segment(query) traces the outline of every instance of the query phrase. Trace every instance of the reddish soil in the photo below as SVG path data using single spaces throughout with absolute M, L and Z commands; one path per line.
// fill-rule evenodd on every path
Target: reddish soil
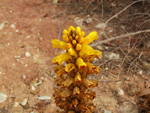
M 0 24 L 4 23 L 4 27 L 0 31 L 0 93 L 3 93 L 7 95 L 7 100 L 0 104 L 0 112 L 5 113 L 42 113 L 53 113 L 57 108 L 52 97 L 54 84 L 53 79 L 54 74 L 52 70 L 52 66 L 51 59 L 55 56 L 55 51 L 51 45 L 51 39 L 57 38 L 61 37 L 63 28 L 67 29 L 70 25 L 77 26 L 73 21 L 73 20 L 76 15 L 66 17 L 65 13 L 61 16 L 56 14 L 62 10 L 61 8 L 57 7 L 57 8 L 50 2 L 43 0 L 1 0 L 0 5 Z M 99 87 L 96 89 L 97 93 L 97 98 L 93 101 L 96 105 L 95 113 L 102 113 L 106 110 L 109 110 L 113 113 L 138 113 L 139 108 L 136 101 L 141 92 L 148 91 L 145 87 L 149 84 L 149 78 L 146 74 L 143 78 L 143 76 L 129 76 L 121 75 L 119 79 L 115 76 L 111 76 L 116 73 L 111 74 L 104 71 L 106 70 L 102 68 L 101 72 L 101 76 L 94 76 L 99 79 Z M 82 29 L 88 33 L 89 32 L 94 30 L 93 25 L 83 25 Z M 47 100 L 40 100 L 37 98 L 42 96 L 47 96 L 51 98 Z M 27 98 L 27 103 L 23 106 L 22 103 Z M 117 92 L 123 91 L 123 95 Z M 104 77 L 107 73 L 109 77 Z

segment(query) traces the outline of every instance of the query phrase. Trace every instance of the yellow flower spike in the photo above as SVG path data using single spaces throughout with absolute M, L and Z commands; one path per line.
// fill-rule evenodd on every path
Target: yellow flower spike
M 94 31 L 92 32 L 88 35 L 86 36 L 83 43 L 82 44 L 82 45 L 86 45 L 91 43 L 93 40 L 97 40 L 98 38 L 97 33 L 98 32 Z
M 60 96 L 64 98 L 69 97 L 71 94 L 72 96 L 72 91 L 67 88 L 62 92 L 61 91 Z
M 89 88 L 94 87 L 96 87 L 98 84 L 98 82 L 93 80 L 89 80 L 85 78 L 83 80 L 84 85 Z
M 80 30 L 82 29 L 79 27 L 74 28 L 73 26 L 70 26 L 67 31 L 66 28 L 63 32 L 63 38 L 65 42 L 60 41 L 56 39 L 52 40 L 53 47 L 56 48 L 61 48 L 66 50 L 66 53 L 59 55 L 52 59 L 52 63 L 59 65 L 54 67 L 54 70 L 57 76 L 54 80 L 58 87 L 57 90 L 55 90 L 54 94 L 55 102 L 57 106 L 64 110 L 64 113 L 77 113 L 75 112 L 84 113 L 92 113 L 95 107 L 94 106 L 91 101 L 96 96 L 95 92 L 91 92 L 91 89 L 87 89 L 89 88 L 96 87 L 98 83 L 97 81 L 92 80 L 88 80 L 87 77 L 90 74 L 98 74 L 99 72 L 99 67 L 94 66 L 89 62 L 93 62 L 95 58 L 99 58 L 102 52 L 95 50 L 87 44 L 90 44 L 93 40 L 97 40 L 98 38 L 96 30 L 85 37 L 84 36 L 84 32 Z M 63 64 L 64 61 L 67 64 Z
M 77 83 L 81 83 L 82 81 L 82 80 L 81 76 L 79 72 L 77 72 L 75 76 L 75 82 Z
M 74 56 L 76 59 L 78 55 L 77 55 L 76 51 L 72 48 L 68 49 L 68 51 L 69 55 Z
M 60 64 L 64 61 L 71 60 L 73 59 L 72 56 L 67 53 L 65 53 L 60 55 L 59 55 L 55 57 L 52 59 L 52 63 L 57 64 L 61 65 Z
M 82 46 L 81 44 L 77 44 L 76 48 L 76 52 L 77 51 L 81 50 Z
M 69 87 L 74 81 L 74 79 L 70 77 L 68 79 L 63 82 L 62 83 L 63 86 L 65 87 Z
M 86 67 L 86 63 L 84 62 L 82 58 L 78 57 L 78 59 L 76 61 L 76 65 L 77 65 L 79 69 Z
M 65 29 L 64 28 L 63 35 L 63 39 L 67 42 L 69 42 L 68 34 L 69 32 Z
M 73 90 L 73 95 L 77 95 L 76 96 L 80 94 L 80 90 L 79 87 L 76 86 Z
M 69 73 L 70 72 L 74 69 L 75 69 L 75 65 L 72 63 L 70 63 L 65 66 L 65 71 Z
M 54 39 L 51 41 L 53 48 L 59 48 L 67 50 L 67 44 L 64 42 L 57 39 Z

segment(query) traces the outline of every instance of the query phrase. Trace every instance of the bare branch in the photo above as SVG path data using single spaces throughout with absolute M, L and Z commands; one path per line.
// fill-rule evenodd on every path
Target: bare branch
M 110 41 L 118 39 L 127 37 L 131 36 L 142 33 L 150 32 L 150 29 L 146 29 L 148 30 L 144 30 L 130 33 L 123 35 L 110 38 L 105 40 L 99 41 L 97 43 L 89 45 L 92 46 L 90 47 L 96 46 L 100 44 L 109 42 Z

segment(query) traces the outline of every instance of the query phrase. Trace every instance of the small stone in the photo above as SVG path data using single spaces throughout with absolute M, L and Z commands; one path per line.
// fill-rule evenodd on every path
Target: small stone
M 142 75 L 143 73 L 143 71 L 141 70 L 137 72 L 139 73 L 138 74 Z
M 110 69 L 107 67 L 104 69 L 107 71 Z
M 123 96 L 124 95 L 124 91 L 120 88 L 119 88 L 115 91 L 117 91 L 117 95 L 119 96 Z
M 2 30 L 4 28 L 5 24 L 6 23 L 1 23 L 0 26 L 0 30 Z
M 33 90 L 35 90 L 35 87 L 33 86 L 30 88 Z
M 31 36 L 30 35 L 26 37 L 28 40 Z
M 99 50 L 103 50 L 103 47 L 101 46 L 97 46 L 98 51 Z
M 39 82 L 34 84 L 37 86 L 40 86 L 38 85 L 42 84 L 42 80 L 39 80 Z
M 25 64 L 25 67 L 28 67 L 28 64 Z
M 113 31 L 114 30 L 109 30 L 109 33 L 112 33 Z
M 9 26 L 12 28 L 15 29 L 17 27 L 13 24 Z
M 104 110 L 104 113 L 110 113 L 112 112 L 108 110 Z
M 15 59 L 17 59 L 21 58 L 21 56 L 14 56 Z
M 26 52 L 25 55 L 27 57 L 29 57 L 31 54 L 28 52 Z
M 13 106 L 13 107 L 17 107 L 19 104 L 19 102 L 15 102 Z
M 106 25 L 105 23 L 100 23 L 96 25 L 95 28 L 98 29 L 104 29 Z
M 26 99 L 24 99 L 22 103 L 20 104 L 24 106 L 27 104 L 28 100 Z
M 50 100 L 52 98 L 48 96 L 42 96 L 40 97 L 36 97 L 37 99 L 42 100 Z
M 19 32 L 18 28 L 16 31 L 17 32 Z
M 90 24 L 92 22 L 92 18 L 87 18 L 86 21 L 87 24 Z
M 43 19 L 39 19 L 39 22 L 43 21 L 41 20 Z
M 25 74 L 22 76 L 24 80 L 25 78 L 26 80 L 26 75 Z
M 110 60 L 118 60 L 120 57 L 120 55 L 116 53 L 111 53 L 104 56 Z
M 3 93 L 0 93 L 0 103 L 4 103 L 2 102 L 6 101 L 7 97 L 7 95 Z
M 8 47 L 10 44 L 11 43 L 8 43 Z
M 3 72 L 0 72 L 0 76 L 2 73 Z
M 13 13 L 13 11 L 10 11 L 10 13 Z
M 78 17 L 77 16 L 74 20 L 74 24 L 75 23 L 79 26 L 81 27 L 83 23 L 83 19 L 81 19 Z

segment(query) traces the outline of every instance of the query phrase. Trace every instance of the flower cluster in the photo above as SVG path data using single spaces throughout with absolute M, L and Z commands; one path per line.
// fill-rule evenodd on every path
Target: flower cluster
M 54 89 L 54 96 L 56 105 L 63 109 L 65 113 L 92 113 L 94 109 L 95 108 L 93 102 L 92 104 L 92 100 L 95 96 L 95 92 L 88 90 L 88 88 L 92 88 L 98 86 L 98 82 L 94 80 L 90 80 L 86 77 L 90 74 L 98 74 L 99 72 L 99 67 L 97 67 L 91 64 L 94 60 L 94 58 L 99 58 L 102 52 L 95 50 L 88 45 L 89 44 L 94 40 L 98 40 L 97 32 L 95 31 L 91 32 L 90 34 L 85 37 L 84 36 L 84 32 L 80 30 L 82 29 L 79 27 L 74 28 L 73 26 L 70 26 L 67 31 L 66 28 L 63 32 L 63 39 L 65 42 L 55 39 L 51 40 L 53 48 L 60 48 L 66 50 L 66 52 L 62 54 L 58 55 L 54 58 L 52 59 L 52 63 L 57 64 L 54 68 L 54 70 L 57 76 L 54 80 L 58 87 Z M 63 63 L 65 62 L 66 64 Z

